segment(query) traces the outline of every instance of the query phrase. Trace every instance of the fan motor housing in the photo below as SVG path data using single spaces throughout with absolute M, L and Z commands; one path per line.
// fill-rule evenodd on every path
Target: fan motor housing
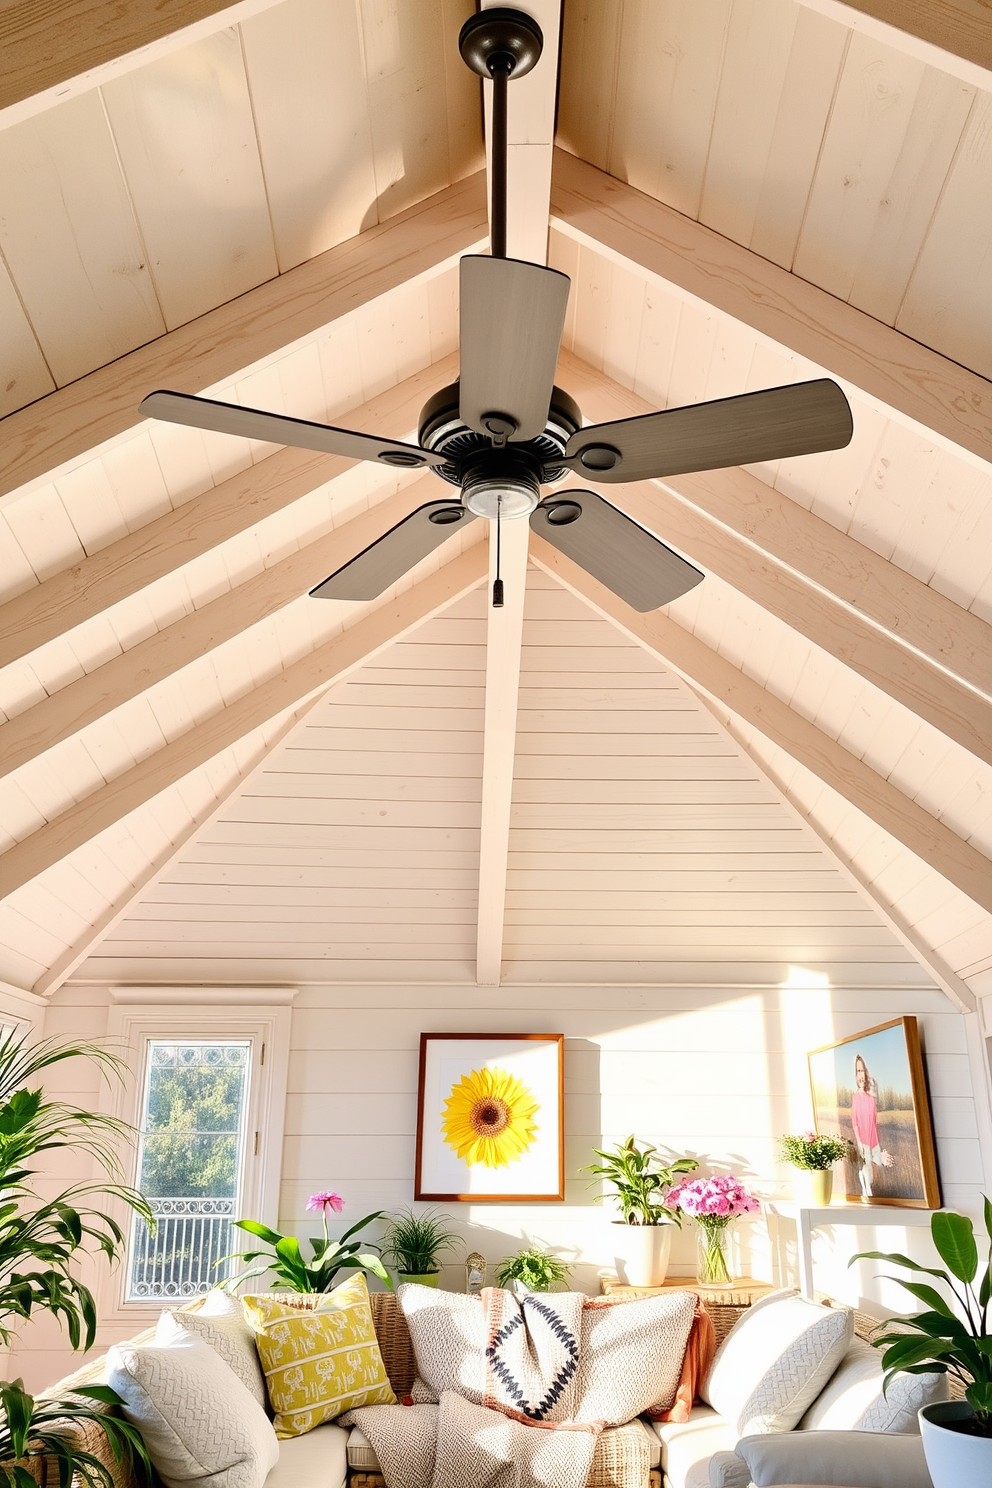
M 433 473 L 464 490 L 466 504 L 473 489 L 480 495 L 486 485 L 510 482 L 522 490 L 533 490 L 535 504 L 540 485 L 553 483 L 571 472 L 562 462 L 567 441 L 582 427 L 582 414 L 575 400 L 561 388 L 553 387 L 548 418 L 544 431 L 534 439 L 519 442 L 511 440 L 501 447 L 494 446 L 492 439 L 467 425 L 460 416 L 459 382 L 455 382 L 441 389 L 428 400 L 420 415 L 419 440 L 420 446 L 444 455 L 446 464 L 434 468 Z

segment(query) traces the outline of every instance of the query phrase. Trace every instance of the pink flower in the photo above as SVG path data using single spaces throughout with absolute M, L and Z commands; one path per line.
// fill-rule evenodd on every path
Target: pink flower
M 320 1211 L 326 1215 L 328 1208 L 338 1214 L 343 1211 L 344 1201 L 338 1194 L 328 1191 L 320 1191 L 310 1196 L 305 1206 L 307 1211 Z
M 700 1218 L 711 1217 L 728 1220 L 744 1214 L 757 1212 L 760 1206 L 757 1199 L 732 1175 L 715 1175 L 707 1178 L 701 1177 L 685 1180 L 670 1190 L 666 1199 L 667 1207 L 678 1208 L 693 1217 Z

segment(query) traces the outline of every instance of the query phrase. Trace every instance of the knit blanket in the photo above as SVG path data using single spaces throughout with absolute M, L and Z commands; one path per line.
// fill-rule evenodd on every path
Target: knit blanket
M 601 1423 L 572 1421 L 580 1358 L 580 1328 L 583 1298 L 577 1293 L 528 1295 L 520 1299 L 501 1289 L 487 1288 L 481 1293 L 486 1338 L 476 1377 L 459 1388 L 442 1390 L 437 1405 L 373 1406 L 356 1409 L 341 1418 L 342 1424 L 359 1426 L 373 1447 L 388 1488 L 574 1488 L 585 1488 Z

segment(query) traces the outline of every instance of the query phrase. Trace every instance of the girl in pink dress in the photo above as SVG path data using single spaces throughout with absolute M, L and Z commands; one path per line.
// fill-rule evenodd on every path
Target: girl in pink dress
M 874 1166 L 888 1166 L 892 1161 L 886 1162 L 887 1154 L 882 1152 L 879 1141 L 877 1126 L 877 1105 L 872 1081 L 863 1057 L 858 1053 L 855 1063 L 856 1089 L 852 1098 L 851 1116 L 855 1142 L 860 1158 L 859 1176 L 863 1200 L 871 1199 L 873 1192 L 872 1183 Z

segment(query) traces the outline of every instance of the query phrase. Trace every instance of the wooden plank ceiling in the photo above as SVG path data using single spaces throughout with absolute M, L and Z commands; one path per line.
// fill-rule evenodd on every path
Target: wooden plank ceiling
M 65 980 L 241 980 L 786 981 L 795 968 L 848 985 L 940 983 L 963 1004 L 992 986 L 992 901 L 980 884 L 992 849 L 992 629 L 992 155 L 992 74 L 832 3 L 785 0 L 565 0 L 556 143 L 581 160 L 637 190 L 644 243 L 662 203 L 686 245 L 704 231 L 706 275 L 661 277 L 654 257 L 608 227 L 609 198 L 580 218 L 549 199 L 555 46 L 549 47 L 512 128 L 511 248 L 568 272 L 573 282 L 560 377 L 592 419 L 699 401 L 829 373 L 834 326 L 902 368 L 903 386 L 840 370 L 856 419 L 847 450 L 629 491 L 630 511 L 706 570 L 706 581 L 664 613 L 695 649 L 666 660 L 662 642 L 547 565 L 528 568 L 522 643 L 486 609 L 484 523 L 475 523 L 373 605 L 313 604 L 306 588 L 438 486 L 435 480 L 132 419 L 150 368 L 176 358 L 194 388 L 243 403 L 410 436 L 428 393 L 457 376 L 457 255 L 484 237 L 480 92 L 454 51 L 471 0 L 285 0 L 200 20 L 194 39 L 118 59 L 105 78 L 0 114 L 0 399 L 17 485 L 0 499 L 0 980 L 48 993 Z M 778 274 L 775 330 L 718 289 L 721 256 L 729 285 Z M 794 307 L 815 291 L 821 361 Z M 371 265 L 362 292 L 344 293 L 358 263 Z M 553 39 L 558 6 L 531 7 Z M 511 575 L 523 593 L 525 544 Z

